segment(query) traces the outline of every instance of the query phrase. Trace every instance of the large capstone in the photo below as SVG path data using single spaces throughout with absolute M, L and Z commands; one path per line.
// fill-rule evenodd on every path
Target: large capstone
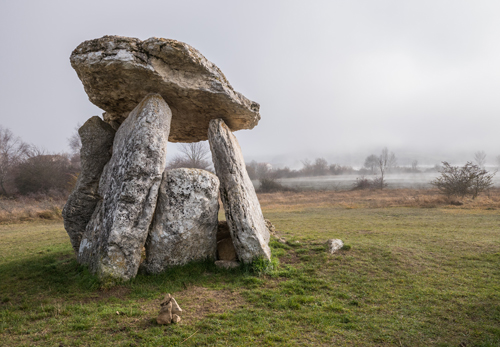
M 218 67 L 209 61 L 199 52 L 187 44 L 174 40 L 159 38 L 150 38 L 144 41 L 134 38 L 115 36 L 105 36 L 101 38 L 83 42 L 73 52 L 70 58 L 71 64 L 82 82 L 91 102 L 106 111 L 104 119 L 116 127 L 126 118 L 131 110 L 149 93 L 159 93 L 169 105 L 173 114 L 169 139 L 172 142 L 195 142 L 207 139 L 207 131 L 210 119 L 222 118 L 232 131 L 254 128 L 260 119 L 258 104 L 249 100 L 234 90 Z
M 236 138 L 221 118 L 210 121 L 208 136 L 215 169 L 220 182 L 220 193 L 234 246 L 239 260 L 247 263 L 259 257 L 270 259 L 270 249 L 268 245 L 270 237 L 254 187 L 248 175 L 240 147 Z
M 165 164 L 166 151 L 171 117 L 170 109 L 159 94 L 151 94 L 144 98 L 130 114 L 118 130 L 114 140 L 112 157 L 104 169 L 99 186 L 99 195 L 103 197 L 96 208 L 80 244 L 78 259 L 80 263 L 88 264 L 91 272 L 96 273 L 105 285 L 128 280 L 136 275 L 141 259 L 141 250 L 145 243 L 156 205 L 159 188 Z
M 146 244 L 146 259 L 142 266 L 148 273 L 158 273 L 170 266 L 186 264 L 191 261 L 209 259 L 215 259 L 217 244 L 218 215 L 219 205 L 218 201 L 219 179 L 213 174 L 204 170 L 183 168 L 169 170 L 164 172 L 159 194 L 158 203 L 153 223 Z
M 99 182 L 104 167 L 111 157 L 112 148 L 115 131 L 111 126 L 103 121 L 99 117 L 95 116 L 85 122 L 78 131 L 81 139 L 82 145 L 80 152 L 81 164 L 81 173 L 79 174 L 75 188 L 70 195 L 62 212 L 64 220 L 64 226 L 70 238 L 71 243 L 75 252 L 78 252 L 81 239 L 89 222 L 98 202 L 101 198 L 98 192 Z

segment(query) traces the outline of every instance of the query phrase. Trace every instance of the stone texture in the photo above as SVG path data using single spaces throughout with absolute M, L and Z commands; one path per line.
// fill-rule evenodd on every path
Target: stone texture
M 157 318 L 157 323 L 163 325 L 171 324 L 172 320 L 172 302 L 169 302 L 168 304 L 161 306 L 160 312 L 158 317 Z
M 254 128 L 260 119 L 258 104 L 249 100 L 234 90 L 218 67 L 209 61 L 194 48 L 184 43 L 173 40 L 153 37 L 143 41 L 136 38 L 113 36 L 105 36 L 101 38 L 83 42 L 71 54 L 70 61 L 82 82 L 91 102 L 107 112 L 104 115 L 106 121 L 116 126 L 126 118 L 131 110 L 149 93 L 159 93 L 169 105 L 173 115 L 169 140 L 173 142 L 195 142 L 207 139 L 207 130 L 210 119 L 223 118 L 233 131 Z
M 275 235 L 276 231 L 275 227 L 269 219 L 265 219 L 266 226 L 268 230 L 271 235 Z
M 172 305 L 172 314 L 178 314 L 182 313 L 182 310 L 176 301 L 175 298 L 172 297 L 171 299 Z
M 210 121 L 208 136 L 215 169 L 220 182 L 220 195 L 224 206 L 226 218 L 239 261 L 247 263 L 258 257 L 263 257 L 269 260 L 271 253 L 268 245 L 270 236 L 252 183 L 247 173 L 245 164 L 238 141 L 221 118 Z
M 215 175 L 204 170 L 180 168 L 165 171 L 160 188 L 158 203 L 153 224 L 150 230 L 146 244 L 146 261 L 140 266 L 148 273 L 158 273 L 170 266 L 185 264 L 193 260 L 215 259 L 216 251 L 216 236 L 218 224 L 218 213 L 219 205 L 218 200 L 219 180 Z
M 218 260 L 216 262 L 215 260 L 215 265 L 220 268 L 229 269 L 231 269 L 238 268 L 240 264 L 236 261 Z
M 236 252 L 231 238 L 227 238 L 221 240 L 217 242 L 217 250 L 218 260 L 225 260 L 232 261 L 237 260 Z
M 80 152 L 81 162 L 81 173 L 79 174 L 75 188 L 68 198 L 62 213 L 64 220 L 64 226 L 70 238 L 71 243 L 75 252 L 78 252 L 81 239 L 89 222 L 98 202 L 102 198 L 98 193 L 99 181 L 104 167 L 111 157 L 112 148 L 115 132 L 110 125 L 106 123 L 96 116 L 94 116 L 85 122 L 78 131 L 81 139 L 82 145 Z
M 342 240 L 338 239 L 331 239 L 327 241 L 328 252 L 332 254 L 341 249 L 343 246 L 344 245 Z
M 112 157 L 105 167 L 99 183 L 99 195 L 104 198 L 99 202 L 87 227 L 81 242 L 78 257 L 79 263 L 88 264 L 92 273 L 96 273 L 105 285 L 128 280 L 136 275 L 141 258 L 141 251 L 146 239 L 156 205 L 158 191 L 165 164 L 166 149 L 169 131 L 171 115 L 169 107 L 159 95 L 151 94 L 144 98 L 131 113 L 117 132 L 114 140 Z
M 179 315 L 182 311 L 182 310 L 174 298 L 170 294 L 166 294 L 160 305 L 161 306 L 159 315 L 157 318 L 157 323 L 164 325 L 173 323 L 177 323 L 181 321 L 181 317 Z

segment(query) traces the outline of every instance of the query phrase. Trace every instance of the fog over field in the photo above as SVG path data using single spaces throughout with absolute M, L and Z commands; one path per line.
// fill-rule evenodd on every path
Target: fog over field
M 293 188 L 319 190 L 343 190 L 352 188 L 360 175 L 332 175 L 330 176 L 307 177 L 287 178 L 277 179 L 278 182 L 285 186 Z M 416 174 L 388 174 L 386 178 L 388 188 L 413 188 L 417 189 L 424 188 L 430 188 L 434 187 L 429 183 L 439 175 L 439 173 L 418 173 Z M 493 179 L 493 187 L 500 187 L 500 175 L 495 175 Z M 260 185 L 258 180 L 253 181 L 255 187 L 259 187 Z M 375 176 L 363 176 L 372 179 Z
M 271 163 L 274 167 L 300 168 L 304 159 L 325 158 L 328 162 L 360 167 L 369 154 L 378 154 L 386 146 L 397 155 L 399 165 L 409 165 L 415 159 L 422 165 L 434 166 L 444 160 L 462 165 L 480 150 L 487 152 L 487 165 L 497 165 L 496 157 L 500 155 L 500 45 L 500 2 L 492 0 L 467 1 L 437 0 L 398 0 L 316 1 L 312 2 L 289 0 L 236 2 L 227 0 L 209 1 L 124 1 L 91 0 L 83 2 L 20 0 L 7 0 L 0 3 L 0 102 L 2 106 L 0 124 L 25 140 L 52 152 L 68 151 L 68 139 L 76 125 L 104 112 L 90 103 L 81 83 L 69 62 L 70 53 L 83 41 L 109 35 L 120 35 L 146 39 L 153 36 L 175 39 L 192 45 L 222 70 L 234 89 L 260 104 L 261 121 L 254 129 L 236 132 L 246 160 Z M 171 144 L 168 149 L 170 157 L 178 153 L 179 144 Z

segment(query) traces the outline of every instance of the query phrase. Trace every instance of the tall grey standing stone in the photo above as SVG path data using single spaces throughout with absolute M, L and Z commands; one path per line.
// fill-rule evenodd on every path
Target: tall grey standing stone
M 146 261 L 140 266 L 148 273 L 158 273 L 170 266 L 185 264 L 194 260 L 215 259 L 217 245 L 216 237 L 218 226 L 218 214 L 219 206 L 218 199 L 219 181 L 217 177 L 211 173 L 204 170 L 182 168 L 165 171 L 160 188 L 158 202 L 154 219 L 146 244 Z
M 270 260 L 271 251 L 268 245 L 270 236 L 252 183 L 248 175 L 240 147 L 236 138 L 222 119 L 212 119 L 209 124 L 208 135 L 213 160 L 216 172 L 220 182 L 220 194 L 224 206 L 226 218 L 237 254 L 240 261 L 247 263 L 258 257 L 263 257 Z
M 62 212 L 64 220 L 64 226 L 70 238 L 74 250 L 78 253 L 82 236 L 101 196 L 98 193 L 99 181 L 104 167 L 111 157 L 112 148 L 115 132 L 109 124 L 103 121 L 99 117 L 95 116 L 85 122 L 78 131 L 81 139 L 82 145 L 80 152 L 81 164 L 81 173 L 79 174 L 75 188 L 69 197 Z
M 78 256 L 79 263 L 88 264 L 91 272 L 96 273 L 105 285 L 133 278 L 137 273 L 141 257 L 141 250 L 145 243 L 156 205 L 157 197 L 165 162 L 166 150 L 170 127 L 171 110 L 159 94 L 150 94 L 144 98 L 130 114 L 117 131 L 114 142 L 112 158 L 106 166 L 100 180 L 99 192 L 103 199 L 98 205 L 82 239 Z

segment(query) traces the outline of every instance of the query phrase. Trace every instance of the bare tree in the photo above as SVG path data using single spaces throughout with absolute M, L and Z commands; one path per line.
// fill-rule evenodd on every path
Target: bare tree
M 378 166 L 379 159 L 376 155 L 372 154 L 373 155 L 370 155 L 365 159 L 364 166 L 366 169 L 370 170 L 373 175 L 375 172 L 375 170 Z
M 418 169 L 418 160 L 413 160 L 411 164 L 411 170 L 412 172 L 416 172 L 420 171 Z
M 78 172 L 80 170 L 81 166 L 81 161 L 80 152 L 82 145 L 81 139 L 79 134 L 78 131 L 82 124 L 78 123 L 73 132 L 71 136 L 67 139 L 71 152 L 70 156 L 70 160 L 73 166 L 78 169 Z
M 496 158 L 497 163 L 499 168 L 500 168 L 500 156 L 499 154 Z
M 209 170 L 211 166 L 210 160 L 208 160 L 210 152 L 205 142 L 197 142 L 193 143 L 185 143 L 181 144 L 181 148 L 179 149 L 182 154 L 174 157 L 167 165 L 167 169 L 180 168 L 196 168 L 200 169 Z
M 78 123 L 74 130 L 72 134 L 68 139 L 68 142 L 71 152 L 72 155 L 79 154 L 82 146 L 81 139 L 79 134 L 78 131 L 82 124 Z
M 476 151 L 474 155 L 474 161 L 480 168 L 484 168 L 484 167 L 486 163 L 486 153 L 483 151 Z
M 24 159 L 25 159 L 29 151 L 30 147 L 27 143 L 23 142 L 20 138 L 15 136 L 9 129 L 0 126 L 0 187 L 2 191 L 0 193 L 7 196 L 8 194 L 5 188 L 5 184 L 13 168 Z
M 329 170 L 328 162 L 323 158 L 317 158 L 314 163 L 313 166 L 313 174 L 316 176 L 327 175 Z
M 382 152 L 378 159 L 378 168 L 380 172 L 380 178 L 378 181 L 380 185 L 380 189 L 382 189 L 386 186 L 385 177 L 386 173 L 397 164 L 397 160 L 395 154 L 392 152 L 389 153 L 389 151 L 386 146 L 382 151 Z

